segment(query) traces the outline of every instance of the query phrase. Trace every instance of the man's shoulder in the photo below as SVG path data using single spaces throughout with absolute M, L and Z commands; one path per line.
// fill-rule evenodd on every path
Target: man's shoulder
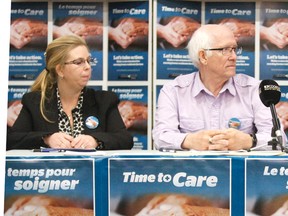
M 260 82 L 259 80 L 251 76 L 244 74 L 236 74 L 233 78 L 235 85 L 243 87 L 252 86 L 259 86 Z
M 195 71 L 194 73 L 184 74 L 185 75 L 180 75 L 170 82 L 171 85 L 175 87 L 176 86 L 181 87 L 185 87 L 190 86 L 193 82 L 197 73 Z

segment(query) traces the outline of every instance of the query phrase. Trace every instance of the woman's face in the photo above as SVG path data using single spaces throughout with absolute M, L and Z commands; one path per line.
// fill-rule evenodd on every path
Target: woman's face
M 64 67 L 62 67 L 61 74 L 60 76 L 64 78 L 60 80 L 66 82 L 66 85 L 68 85 L 74 88 L 79 88 L 81 89 L 86 86 L 91 76 L 90 54 L 88 50 L 85 46 L 79 46 L 71 50 L 65 63 L 64 62 Z

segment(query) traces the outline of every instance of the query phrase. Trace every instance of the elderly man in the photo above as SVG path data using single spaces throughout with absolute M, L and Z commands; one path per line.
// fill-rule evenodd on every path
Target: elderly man
M 155 122 L 155 126 L 153 130 L 153 139 L 156 148 L 190 149 L 197 150 L 232 150 L 249 149 L 258 146 L 262 146 L 261 150 L 273 148 L 267 144 L 270 139 L 271 141 L 272 117 L 270 110 L 261 103 L 258 90 L 260 81 L 252 77 L 242 74 L 236 74 L 237 42 L 232 31 L 228 27 L 221 25 L 203 25 L 194 33 L 188 45 L 189 56 L 194 64 L 199 70 L 198 72 L 180 76 L 164 85 L 159 95 Z M 286 136 L 282 130 L 284 138 L 284 143 L 286 143 Z

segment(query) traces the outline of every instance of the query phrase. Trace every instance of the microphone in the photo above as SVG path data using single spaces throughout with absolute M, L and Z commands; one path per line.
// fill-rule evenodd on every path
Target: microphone
M 275 109 L 275 105 L 279 102 L 281 97 L 281 93 L 279 85 L 273 80 L 264 80 L 260 83 L 259 88 L 259 95 L 262 102 L 266 107 L 270 107 L 271 112 L 272 116 L 273 127 L 272 130 L 272 137 L 276 136 L 277 139 L 282 151 L 283 151 L 283 140 L 281 130 L 280 122 Z

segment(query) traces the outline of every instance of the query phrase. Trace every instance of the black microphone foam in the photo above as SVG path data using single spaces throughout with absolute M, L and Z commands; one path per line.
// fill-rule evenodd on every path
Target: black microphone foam
M 264 80 L 260 83 L 259 88 L 259 95 L 262 102 L 266 107 L 270 107 L 271 104 L 276 104 L 280 101 L 281 95 L 280 87 L 279 87 L 278 83 L 273 80 Z

